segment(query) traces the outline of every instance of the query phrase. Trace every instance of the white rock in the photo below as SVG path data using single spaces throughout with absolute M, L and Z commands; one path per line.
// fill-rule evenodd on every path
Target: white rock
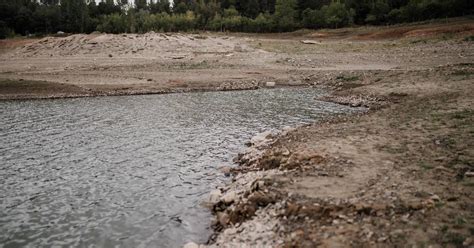
M 236 201 L 237 199 L 237 195 L 235 191 L 229 191 L 231 192 L 227 192 L 222 198 L 223 201 L 228 204 Z
M 258 134 L 251 138 L 251 143 L 257 146 L 264 144 L 270 138 L 272 134 L 271 131 L 265 131 L 265 132 Z
M 276 83 L 274 82 L 266 82 L 265 86 L 271 88 L 275 87 Z
M 221 198 L 222 194 L 220 190 L 213 190 L 212 192 L 211 190 L 209 197 L 209 201 L 211 204 L 215 204 L 215 203 L 219 202 L 220 198 Z
M 301 42 L 304 44 L 318 44 L 318 42 L 313 40 L 302 40 Z
M 187 243 L 182 247 L 185 248 L 199 248 L 199 245 L 193 242 L 189 242 Z

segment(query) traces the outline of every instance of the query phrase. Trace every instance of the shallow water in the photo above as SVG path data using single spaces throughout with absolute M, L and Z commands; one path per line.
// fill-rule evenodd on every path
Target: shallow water
M 331 114 L 352 111 L 347 107 L 315 100 L 319 92 L 313 89 L 274 89 L 270 90 L 194 93 L 159 95 L 0 102 L 0 246 L 50 247 L 54 245 L 62 246 L 129 247 L 178 247 L 188 241 L 205 242 L 211 233 L 210 227 L 211 215 L 200 203 L 207 198 L 208 192 L 226 179 L 216 169 L 223 165 L 230 165 L 233 157 L 244 148 L 243 144 L 258 132 L 311 122 Z

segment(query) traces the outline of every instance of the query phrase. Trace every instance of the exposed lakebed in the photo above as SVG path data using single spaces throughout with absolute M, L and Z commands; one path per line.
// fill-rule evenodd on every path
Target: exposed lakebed
M 315 100 L 322 93 L 314 89 L 270 89 L 249 91 L 192 93 L 178 94 L 45 100 L 0 102 L 0 244 L 16 246 L 47 247 L 54 245 L 67 246 L 179 247 L 188 241 L 205 242 L 212 231 L 210 227 L 211 213 L 201 205 L 213 188 L 227 180 L 217 169 L 223 165 L 231 165 L 232 158 L 244 148 L 244 143 L 259 132 L 312 122 L 336 113 L 344 113 L 355 110 L 345 106 Z

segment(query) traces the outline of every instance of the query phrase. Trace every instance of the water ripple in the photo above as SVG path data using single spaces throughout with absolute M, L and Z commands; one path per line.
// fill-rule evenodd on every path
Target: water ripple
M 331 114 L 350 111 L 348 108 L 315 100 L 319 91 L 308 89 L 276 89 L 239 92 L 224 92 L 50 100 L 0 102 L 0 244 L 7 246 L 44 247 L 58 246 L 135 247 L 178 247 L 188 240 L 205 242 L 211 231 L 209 227 L 211 214 L 199 205 L 211 189 L 225 180 L 217 170 L 219 166 L 231 163 L 231 159 L 242 149 L 245 141 L 258 132 L 290 125 L 307 123 Z

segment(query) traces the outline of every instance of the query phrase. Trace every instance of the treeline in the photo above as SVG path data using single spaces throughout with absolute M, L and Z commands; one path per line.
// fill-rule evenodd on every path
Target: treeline
M 133 4 L 126 0 L 103 0 L 97 4 L 95 0 L 0 0 L 0 39 L 17 34 L 25 35 L 55 33 L 59 31 L 74 33 L 87 33 L 98 31 L 111 33 L 161 31 L 178 31 L 201 30 L 250 32 L 279 32 L 290 31 L 300 28 L 337 28 L 355 24 L 360 25 L 369 24 L 376 25 L 418 21 L 429 19 L 468 15 L 474 14 L 474 0 L 175 0 L 172 4 L 167 0 L 134 0 Z

